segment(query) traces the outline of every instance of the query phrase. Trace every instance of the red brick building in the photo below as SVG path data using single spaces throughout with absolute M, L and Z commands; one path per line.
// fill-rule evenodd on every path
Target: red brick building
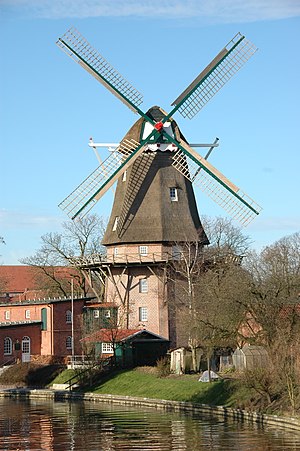
M 72 298 L 42 299 L 36 297 L 44 293 L 36 290 L 34 274 L 32 268 L 24 266 L 0 266 L 0 280 L 5 278 L 5 291 L 1 293 L 0 306 L 0 364 L 13 360 L 28 361 L 37 356 L 44 356 L 45 360 L 55 358 L 63 358 L 72 354 L 72 343 L 74 338 L 74 354 L 81 354 L 80 340 L 82 336 L 82 312 L 89 298 L 74 298 L 72 303 Z M 30 292 L 34 299 L 26 299 Z

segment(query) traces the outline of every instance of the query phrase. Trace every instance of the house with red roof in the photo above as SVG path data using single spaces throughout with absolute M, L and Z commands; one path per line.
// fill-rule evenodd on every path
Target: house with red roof
M 81 340 L 83 347 L 89 352 L 94 351 L 94 355 L 100 359 L 104 359 L 108 357 L 114 357 L 118 366 L 128 367 L 129 366 L 135 366 L 154 365 L 158 359 L 165 355 L 169 347 L 169 340 L 145 329 L 122 329 L 116 328 L 103 329 L 97 330 Z
M 39 299 L 51 296 L 54 292 L 64 294 L 62 288 L 64 283 L 64 291 L 70 292 L 71 279 L 79 278 L 79 274 L 75 268 L 64 267 L 60 266 L 47 267 L 43 268 L 23 265 L 0 265 L 0 302 L 7 301 L 7 302 Z
M 82 337 L 82 317 L 85 305 L 90 301 L 90 297 L 72 296 L 47 296 L 48 290 L 41 282 L 41 275 L 34 267 L 19 265 L 21 266 L 0 266 L 0 365 L 8 362 L 19 361 L 27 362 L 34 359 L 44 361 L 63 360 L 72 354 L 82 354 L 82 349 L 80 341 Z M 68 283 L 76 270 L 63 267 L 53 267 L 52 272 L 59 280 L 68 278 Z
M 35 267 L 21 266 L 0 266 L 0 365 L 18 361 L 26 362 L 33 361 L 48 363 L 55 361 L 64 361 L 73 356 L 79 356 L 93 352 L 97 359 L 105 359 L 109 357 L 114 357 L 119 365 L 127 366 L 155 364 L 158 359 L 167 352 L 169 341 L 161 336 L 142 328 L 131 329 L 118 327 L 118 306 L 112 302 L 96 302 L 96 297 L 70 295 L 61 297 L 47 296 L 47 288 L 44 288 Z M 52 269 L 57 275 L 70 281 L 74 268 L 57 267 Z

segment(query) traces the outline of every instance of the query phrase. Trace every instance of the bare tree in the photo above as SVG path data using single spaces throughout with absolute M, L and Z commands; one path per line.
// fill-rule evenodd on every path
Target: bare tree
M 78 293 L 86 296 L 88 289 L 84 276 L 79 268 L 73 268 L 68 279 L 64 273 L 57 271 L 57 267 L 64 267 L 68 266 L 70 257 L 77 256 L 82 256 L 95 253 L 104 253 L 104 248 L 101 244 L 102 237 L 105 229 L 104 220 L 96 215 L 89 215 L 78 221 L 67 221 L 62 224 L 63 232 L 59 233 L 49 232 L 41 237 L 42 245 L 40 249 L 32 256 L 22 259 L 21 263 L 37 268 L 37 280 L 42 287 L 48 286 L 50 292 L 59 295 L 69 295 L 70 291 L 70 279 L 74 278 L 74 286 Z
M 267 398 L 269 404 L 280 403 L 281 407 L 290 408 L 293 413 L 300 408 L 300 361 L 298 357 L 298 348 L 300 341 L 300 306 L 299 302 L 300 284 L 300 234 L 296 233 L 278 240 L 273 244 L 264 248 L 260 253 L 254 252 L 246 259 L 245 265 L 250 277 L 250 282 L 245 307 L 248 312 L 248 318 L 251 323 L 250 332 L 250 338 L 254 343 L 263 345 L 267 348 L 270 359 L 269 368 L 273 370 L 267 374 L 268 384 L 272 389 Z M 260 375 L 265 377 L 263 370 Z M 254 372 L 252 379 L 256 377 Z M 259 383 L 255 379 L 253 383 Z
M 250 237 L 244 233 L 241 227 L 237 227 L 232 221 L 231 219 L 220 217 L 212 218 L 205 216 L 202 219 L 203 226 L 210 242 L 210 244 L 207 249 L 208 252 L 215 256 L 221 255 L 222 256 L 230 254 L 241 256 L 247 255 L 250 249 L 252 243 Z
M 282 327 L 286 327 L 286 320 L 290 321 L 291 330 L 290 333 L 291 340 L 293 335 L 292 327 L 296 318 L 290 317 L 290 312 L 298 309 L 300 289 L 300 234 L 296 233 L 288 237 L 285 237 L 271 245 L 263 249 L 260 254 L 254 252 L 248 257 L 245 265 L 251 277 L 250 297 L 247 307 L 252 316 L 259 327 L 258 334 L 262 342 L 271 347 Z
M 179 327 L 187 332 L 189 345 L 192 351 L 193 366 L 196 371 L 196 347 L 205 347 L 209 363 L 211 352 L 215 347 L 230 346 L 236 343 L 239 326 L 244 314 L 245 308 L 240 298 L 245 296 L 245 287 L 248 283 L 248 276 L 240 266 L 241 260 L 238 251 L 244 254 L 249 251 L 250 241 L 248 237 L 243 235 L 242 230 L 232 225 L 231 221 L 220 218 L 210 220 L 206 218 L 206 222 L 212 244 L 208 247 L 203 248 L 199 243 L 177 243 L 177 247 L 182 250 L 180 259 L 174 262 L 172 266 L 175 285 L 174 301 L 177 309 L 177 314 L 181 319 Z

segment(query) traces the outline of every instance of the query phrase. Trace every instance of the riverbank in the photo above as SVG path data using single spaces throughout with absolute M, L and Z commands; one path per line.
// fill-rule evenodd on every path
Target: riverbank
M 159 377 L 155 367 L 136 367 L 138 368 L 127 370 L 119 370 L 102 377 L 101 381 L 86 389 L 90 392 L 97 394 L 107 394 L 124 396 L 160 399 L 217 405 L 224 405 L 228 407 L 234 407 L 236 402 L 235 394 L 237 389 L 236 383 L 233 379 L 223 378 L 218 381 L 211 383 L 205 383 L 199 382 L 199 374 L 169 375 L 165 377 Z M 53 384 L 59 384 L 64 383 L 76 373 L 71 370 L 67 370 L 54 379 L 49 387 Z
M 199 382 L 199 375 L 194 374 L 159 376 L 157 369 L 150 367 L 141 367 L 129 370 L 119 370 L 104 376 L 93 386 L 77 391 L 62 391 L 52 390 L 53 383 L 57 386 L 66 382 L 77 373 L 73 370 L 63 370 L 49 381 L 50 376 L 44 380 L 44 385 L 39 384 L 39 388 L 48 388 L 44 391 L 37 390 L 37 386 L 32 386 L 32 389 L 26 388 L 31 385 L 25 383 L 27 378 L 23 379 L 20 386 L 16 382 L 14 387 L 2 387 L 1 396 L 24 397 L 40 396 L 51 397 L 55 399 L 71 399 L 94 400 L 113 402 L 139 403 L 144 402 L 148 405 L 168 409 L 179 409 L 189 411 L 198 411 L 201 405 L 201 412 L 210 412 L 209 415 L 219 415 L 245 421 L 257 422 L 263 424 L 271 418 L 271 421 L 279 422 L 284 428 L 287 420 L 290 427 L 300 430 L 300 419 L 293 417 L 290 422 L 291 415 L 286 412 L 260 410 L 253 392 L 245 387 L 238 379 L 226 376 L 215 382 L 209 383 Z M 32 366 L 27 366 L 32 380 L 36 380 Z M 35 369 L 39 374 L 42 369 Z M 9 372 L 5 375 L 8 380 Z M 44 368 L 43 375 L 47 373 Z M 15 368 L 14 374 L 18 373 Z M 56 373 L 52 372 L 52 376 Z
M 113 404 L 117 404 L 125 406 L 137 406 L 151 408 L 171 412 L 181 412 L 189 414 L 196 414 L 211 419 L 221 418 L 238 422 L 251 424 L 255 423 L 261 426 L 275 426 L 289 430 L 300 431 L 300 423 L 299 419 L 286 417 L 281 417 L 254 412 L 250 412 L 240 409 L 229 408 L 224 406 L 211 406 L 189 402 L 165 400 L 126 396 L 120 396 L 108 394 L 100 394 L 88 392 L 84 393 L 80 392 L 65 391 L 59 391 L 51 389 L 42 389 L 13 388 L 9 389 L 0 390 L 0 398 L 9 398 L 26 400 L 43 399 L 58 401 L 76 401 L 97 402 Z

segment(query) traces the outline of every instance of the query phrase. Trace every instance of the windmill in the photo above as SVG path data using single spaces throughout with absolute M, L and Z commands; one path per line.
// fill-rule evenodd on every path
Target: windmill
M 73 219 L 84 216 L 106 192 L 134 163 L 143 154 L 151 152 L 172 152 L 172 166 L 187 179 L 201 189 L 223 208 L 236 220 L 245 226 L 262 210 L 255 202 L 204 158 L 200 156 L 184 138 L 172 117 L 177 111 L 185 118 L 192 119 L 225 84 L 247 61 L 258 50 L 254 45 L 239 33 L 225 46 L 211 62 L 175 100 L 172 104 L 172 109 L 168 114 L 159 107 L 154 107 L 145 113 L 140 108 L 142 101 L 142 95 L 126 80 L 94 49 L 76 29 L 71 28 L 57 41 L 57 45 L 86 70 L 135 113 L 141 116 L 143 123 L 143 131 L 137 139 L 132 137 L 125 138 L 110 156 L 77 187 L 59 206 Z
M 202 246 L 209 243 L 199 217 L 192 185 L 198 186 L 240 223 L 246 225 L 261 211 L 260 207 L 205 159 L 218 140 L 209 146 L 210 150 L 204 159 L 185 138 L 173 117 L 177 111 L 185 118 L 192 119 L 256 51 L 256 47 L 238 33 L 172 104 L 173 109 L 168 113 L 158 106 L 153 106 L 145 112 L 141 110 L 142 95 L 111 66 L 85 39 L 77 30 L 71 29 L 57 41 L 58 46 L 102 84 L 131 110 L 140 116 L 117 146 L 110 144 L 109 156 L 66 198 L 61 202 L 60 207 L 74 220 L 85 215 L 106 192 L 117 182 L 111 216 L 102 243 L 107 247 L 107 256 L 102 260 L 101 256 L 89 256 L 74 258 L 73 264 L 85 271 L 87 280 L 91 280 L 92 273 L 106 284 L 105 301 L 117 304 L 125 314 L 122 327 L 142 328 L 146 325 L 151 332 L 170 339 L 172 345 L 178 345 L 176 312 L 173 304 L 174 286 L 164 279 L 169 259 L 174 261 L 180 252 L 180 243 L 198 243 Z M 96 144 L 91 140 L 90 146 L 95 148 Z

